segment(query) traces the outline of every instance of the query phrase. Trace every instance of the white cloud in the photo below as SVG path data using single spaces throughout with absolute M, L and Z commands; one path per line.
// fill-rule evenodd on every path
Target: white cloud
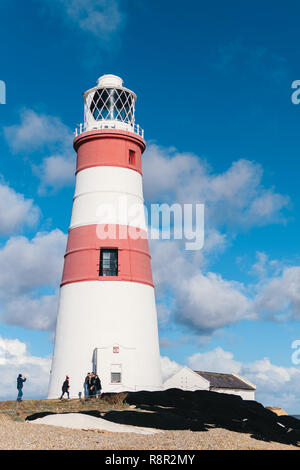
M 180 365 L 175 361 L 173 361 L 166 356 L 162 357 L 161 358 L 161 364 L 162 380 L 164 381 L 177 372 L 182 366 Z
M 282 210 L 288 206 L 289 201 L 288 197 L 275 192 L 273 188 L 265 188 L 262 183 L 263 173 L 262 167 L 257 163 L 243 159 L 235 162 L 223 173 L 214 173 L 203 160 L 192 154 L 177 152 L 174 148 L 168 149 L 153 144 L 148 146 L 143 159 L 145 198 L 150 201 L 165 201 L 175 203 L 204 203 L 206 214 L 206 228 L 214 229 L 225 226 L 229 228 L 247 228 L 257 225 L 264 225 L 283 221 Z
M 165 298 L 173 300 L 172 314 L 164 318 L 175 319 L 199 334 L 206 335 L 244 318 L 255 318 L 251 304 L 250 290 L 240 283 L 225 279 L 220 275 L 209 271 L 209 262 L 229 245 L 238 231 L 247 230 L 251 227 L 284 221 L 283 212 L 289 202 L 288 198 L 263 185 L 263 170 L 261 165 L 244 159 L 234 162 L 228 169 L 221 173 L 213 172 L 206 162 L 191 153 L 180 153 L 173 148 L 167 149 L 151 143 L 146 151 L 143 160 L 145 199 L 150 202 L 189 203 L 205 203 L 205 239 L 204 248 L 200 251 L 188 252 L 184 249 L 182 241 L 151 241 L 152 262 L 154 281 L 160 301 Z M 268 264 L 270 273 L 272 267 L 274 274 L 276 266 L 271 260 Z M 262 258 L 254 270 L 264 269 Z
M 196 275 L 204 264 L 203 252 L 201 250 L 192 252 L 185 251 L 181 241 L 173 240 L 150 240 L 154 281 L 158 289 L 163 289 L 164 287 L 169 285 L 177 288 L 180 284 L 184 273 L 188 273 L 190 277 Z
M 47 393 L 49 379 L 50 375 L 51 361 L 49 357 L 44 358 L 30 355 L 27 350 L 26 344 L 16 339 L 13 340 L 0 337 L 0 374 L 1 378 L 0 385 L 0 400 L 10 400 L 17 396 L 16 381 L 20 372 L 23 376 L 27 376 L 27 380 L 24 385 L 24 399 L 35 398 L 44 398 Z
M 191 328 L 197 331 L 212 331 L 238 321 L 245 315 L 248 307 L 248 301 L 246 297 L 242 292 L 241 285 L 233 281 L 226 281 L 219 275 L 210 272 L 205 275 L 201 273 L 187 279 L 183 279 L 181 284 L 177 291 L 177 319 Z
M 168 308 L 164 303 L 157 303 L 156 307 L 157 309 L 157 315 L 159 324 L 162 325 L 168 323 L 171 314 L 171 310 L 169 306 Z
M 9 298 L 5 301 L 4 312 L 2 316 L 2 320 L 11 325 L 20 326 L 30 329 L 39 330 L 53 331 L 55 327 L 57 314 L 58 302 L 58 294 L 48 295 L 37 297 L 30 297 L 30 295 L 26 295 Z
M 260 283 L 257 288 L 258 293 L 254 299 L 253 304 L 251 308 L 254 314 L 273 320 L 284 320 L 288 318 L 299 320 L 300 316 L 300 266 L 285 267 L 280 275 L 268 278 Z
M 157 296 L 159 300 L 159 317 L 162 325 L 168 321 L 175 320 L 187 326 L 196 333 L 206 336 L 209 331 L 210 335 L 215 330 L 236 322 L 246 314 L 248 307 L 248 301 L 242 284 L 224 279 L 219 275 L 210 272 L 204 273 L 205 261 L 203 251 L 189 252 L 185 251 L 180 241 L 151 241 L 152 267 Z M 167 298 L 168 306 L 164 307 L 162 299 Z
M 47 233 L 37 233 L 35 237 L 31 240 L 23 236 L 15 237 L 10 238 L 4 246 L 0 250 L 0 263 L 1 267 L 0 276 L 0 285 L 1 295 L 17 295 L 25 293 L 30 289 L 34 289 L 43 286 L 50 286 L 55 287 L 59 280 L 61 274 L 66 244 L 66 235 L 57 229 Z
M 152 265 L 157 297 L 159 301 L 159 319 L 162 327 L 174 320 L 186 326 L 196 334 L 203 336 L 211 335 L 215 331 L 237 322 L 242 319 L 255 320 L 262 319 L 274 321 L 300 320 L 300 266 L 284 267 L 279 261 L 270 259 L 265 253 L 257 253 L 257 260 L 253 266 L 251 272 L 258 276 L 258 283 L 246 285 L 235 281 L 224 279 L 221 275 L 206 270 L 207 259 L 204 252 L 186 252 L 178 241 L 151 241 Z
M 221 347 L 217 347 L 215 350 L 204 353 L 197 353 L 189 357 L 187 361 L 188 365 L 192 370 L 213 372 L 226 373 L 239 373 L 241 369 L 241 363 L 234 360 L 231 352 L 224 351 Z
M 2 320 L 9 324 L 21 326 L 28 328 L 47 330 L 54 328 L 57 310 L 57 294 L 43 294 L 43 289 L 54 291 L 57 289 L 61 276 L 66 244 L 66 235 L 59 230 L 54 230 L 48 233 L 39 233 L 31 240 L 25 237 L 11 237 L 0 251 L 0 263 L 1 267 L 0 278 L 0 293 L 1 315 Z
M 58 5 L 65 20 L 71 22 L 83 31 L 90 33 L 103 41 L 109 41 L 113 39 L 123 26 L 125 21 L 125 14 L 121 11 L 120 0 L 56 0 L 56 5 Z M 49 3 L 53 6 L 54 2 L 53 0 Z
M 300 407 L 299 391 L 300 383 L 300 370 L 294 367 L 283 367 L 272 364 L 268 358 L 261 359 L 252 363 L 243 365 L 240 373 L 257 386 L 257 400 L 261 401 L 266 406 L 276 406 L 281 407 L 291 414 L 298 414 Z
M 10 235 L 19 231 L 25 226 L 32 227 L 36 225 L 40 217 L 40 210 L 34 203 L 32 199 L 26 199 L 23 194 L 18 193 L 0 180 L 0 235 L 4 236 Z
M 256 255 L 257 261 L 253 265 L 251 269 L 250 274 L 252 273 L 256 275 L 256 276 L 260 278 L 264 278 L 266 276 L 268 269 L 268 257 L 266 253 L 262 252 L 257 252 Z
M 40 194 L 44 194 L 49 188 L 60 189 L 61 187 L 68 186 L 75 182 L 74 172 L 75 174 L 75 165 L 76 159 L 74 154 L 70 155 L 66 154 L 64 155 L 55 155 L 48 157 L 44 158 L 42 164 L 35 169 L 35 173 L 40 177 L 41 183 L 39 189 Z
M 16 153 L 23 152 L 30 153 L 44 148 L 47 146 L 59 143 L 62 147 L 72 146 L 72 134 L 67 126 L 63 124 L 61 120 L 57 117 L 50 116 L 45 114 L 40 114 L 30 109 L 25 109 L 20 114 L 20 124 L 9 126 L 4 128 L 4 133 L 7 141 L 12 151 Z
M 40 178 L 39 192 L 43 194 L 49 189 L 58 189 L 64 186 L 68 186 L 74 182 L 74 177 L 76 157 L 72 147 L 73 134 L 71 130 L 62 122 L 60 118 L 38 113 L 33 110 L 28 109 L 21 111 L 20 118 L 20 123 L 12 126 L 6 127 L 4 131 L 6 139 L 11 149 L 15 153 L 25 152 L 28 154 L 38 151 L 44 155 L 42 162 L 39 164 L 32 163 L 33 172 Z

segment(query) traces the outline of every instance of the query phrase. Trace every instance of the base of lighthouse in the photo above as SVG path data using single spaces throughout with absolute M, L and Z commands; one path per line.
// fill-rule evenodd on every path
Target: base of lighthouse
M 103 392 L 112 392 L 146 390 L 161 390 L 162 386 L 155 300 L 153 287 L 142 283 L 118 281 L 109 281 L 103 282 L 90 281 L 73 283 L 62 286 L 60 296 L 60 302 L 48 398 L 51 399 L 60 397 L 63 382 L 67 374 L 70 379 L 70 398 L 78 398 L 80 392 L 84 397 L 84 381 L 87 373 L 93 371 L 98 374 L 101 380 Z

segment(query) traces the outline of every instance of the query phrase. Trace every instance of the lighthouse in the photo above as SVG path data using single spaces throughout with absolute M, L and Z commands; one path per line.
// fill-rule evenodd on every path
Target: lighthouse
M 60 291 L 54 350 L 52 362 L 48 398 L 57 398 L 61 393 L 61 388 L 67 374 L 70 379 L 70 397 L 77 398 L 84 390 L 84 381 L 88 372 L 94 371 L 101 379 L 103 392 L 112 392 L 146 390 L 158 390 L 162 388 L 156 305 L 145 217 L 143 208 L 142 155 L 145 149 L 144 131 L 135 122 L 135 93 L 123 86 L 123 79 L 114 75 L 104 75 L 99 78 L 96 86 L 84 93 L 84 123 L 77 128 L 73 145 L 77 154 L 76 181 L 72 212 Z

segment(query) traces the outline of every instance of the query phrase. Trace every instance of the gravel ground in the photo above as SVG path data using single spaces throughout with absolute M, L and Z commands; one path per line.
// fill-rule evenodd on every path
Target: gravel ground
M 248 435 L 217 428 L 211 429 L 206 432 L 176 431 L 169 431 L 149 436 L 135 434 L 115 433 L 92 431 L 74 430 L 52 426 L 32 424 L 28 422 L 13 421 L 9 417 L 0 414 L 0 450 L 106 450 L 210 450 L 219 449 L 238 450 L 242 449 L 287 450 L 299 450 L 300 448 L 276 443 L 263 442 L 252 438 Z

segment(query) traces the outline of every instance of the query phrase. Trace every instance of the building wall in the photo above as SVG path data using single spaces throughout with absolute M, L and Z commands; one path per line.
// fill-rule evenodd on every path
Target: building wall
M 212 391 L 223 393 L 232 394 L 241 396 L 242 399 L 247 400 L 255 400 L 255 390 L 251 390 L 229 389 L 217 389 Z
M 165 381 L 163 385 L 164 389 L 176 388 L 189 391 L 200 390 L 209 390 L 209 383 L 204 379 L 189 369 L 184 367 L 179 371 Z
M 183 390 L 191 391 L 200 390 L 210 390 L 210 383 L 202 377 L 192 371 L 192 370 L 185 366 L 170 377 L 166 380 L 163 384 L 164 389 L 177 388 Z M 241 396 L 242 399 L 249 400 L 255 400 L 255 391 L 250 390 L 230 389 L 215 389 L 214 392 L 232 394 Z

